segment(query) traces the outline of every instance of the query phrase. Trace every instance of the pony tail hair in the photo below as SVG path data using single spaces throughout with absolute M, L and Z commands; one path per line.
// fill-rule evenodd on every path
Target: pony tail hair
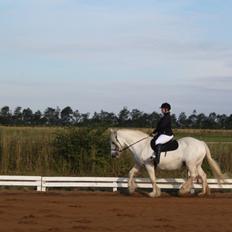
M 225 176 L 222 172 L 217 162 L 212 158 L 211 153 L 207 144 L 204 142 L 205 147 L 206 151 L 206 154 L 207 160 L 212 170 L 214 176 L 217 180 L 219 184 L 222 182 L 224 182 Z

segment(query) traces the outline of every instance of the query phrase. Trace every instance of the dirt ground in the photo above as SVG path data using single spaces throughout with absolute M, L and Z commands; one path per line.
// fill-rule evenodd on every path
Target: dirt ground
M 203 198 L 195 197 L 188 197 L 164 196 L 160 198 L 152 199 L 138 193 L 132 196 L 121 193 L 102 192 L 64 191 L 55 191 L 42 193 L 31 191 L 0 190 L 0 232 L 26 232 L 31 231 L 35 232 L 40 231 L 56 232 L 83 231 L 89 232 L 94 231 L 104 232 L 109 231 L 126 232 L 147 231 L 172 232 L 179 231 L 190 232 L 194 231 L 201 232 L 205 231 L 216 232 L 232 232 L 232 193 L 214 193 L 212 196 Z

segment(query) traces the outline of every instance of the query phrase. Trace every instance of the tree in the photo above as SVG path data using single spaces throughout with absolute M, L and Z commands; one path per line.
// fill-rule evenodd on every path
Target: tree
M 217 121 L 216 119 L 219 128 L 224 129 L 227 127 L 226 120 L 227 122 L 227 116 L 224 114 L 220 115 L 217 115 Z
M 171 114 L 171 117 L 172 127 L 175 128 L 177 127 L 177 119 L 175 114 Z
M 56 125 L 58 123 L 59 117 L 59 113 L 56 109 L 49 107 L 45 110 L 44 114 L 44 118 L 47 120 L 44 120 L 48 123 L 46 124 L 52 125 Z
M 231 115 L 227 117 L 226 122 L 227 129 L 232 129 L 232 114 L 229 114 Z
M 80 119 L 80 123 L 84 126 L 88 126 L 89 122 L 89 119 L 90 113 L 83 113 L 85 114 L 81 114 Z
M 208 129 L 213 128 L 215 128 L 213 129 L 217 128 L 217 116 L 215 112 L 211 112 L 213 113 L 210 113 L 206 121 L 206 128 L 210 128 Z
M 188 120 L 188 124 L 189 126 L 187 127 L 196 128 L 197 126 L 197 119 L 196 110 L 194 110 L 192 114 L 188 117 L 187 122 Z
M 42 115 L 41 110 L 40 112 L 39 110 L 35 112 L 33 116 L 33 122 L 37 125 L 41 124 L 42 122 L 41 118 L 42 120 Z
M 22 107 L 19 106 L 15 108 L 14 113 L 12 117 L 15 124 L 19 124 L 22 123 Z
M 73 111 L 71 107 L 69 106 L 65 107 L 61 112 L 61 120 L 63 124 L 69 124 L 73 122 L 74 121 L 73 118 Z
M 178 126 L 182 128 L 186 127 L 187 125 L 186 124 L 187 120 L 187 116 L 186 116 L 185 112 L 181 112 L 178 118 L 178 122 L 177 120 L 178 124 Z
M 22 118 L 22 107 L 19 106 L 15 108 L 14 112 L 14 116 L 15 116 L 20 119 Z
M 204 115 L 206 114 L 200 113 L 202 114 L 197 115 L 197 128 L 207 128 L 205 124 L 205 123 L 207 119 L 208 118 Z
M 139 109 L 133 109 L 130 114 L 131 116 L 131 126 L 138 127 L 146 127 L 146 119 L 144 119 L 144 114 L 143 112 L 138 110 Z
M 134 109 L 130 112 L 126 106 L 117 114 L 101 110 L 99 113 L 95 111 L 91 119 L 90 117 L 90 113 L 81 113 L 77 110 L 73 111 L 70 106 L 65 107 L 61 111 L 59 107 L 55 108 L 48 107 L 42 114 L 40 110 L 37 110 L 34 114 L 30 108 L 21 109 L 23 107 L 17 106 L 12 114 L 9 106 L 5 106 L 0 109 L 0 123 L 4 125 L 70 125 L 102 127 L 112 127 L 110 126 L 119 127 L 144 127 L 155 128 L 162 115 L 156 112 L 152 112 L 151 114 L 145 113 L 137 109 Z M 228 116 L 224 114 L 220 115 L 213 112 L 207 116 L 203 113 L 197 114 L 197 110 L 193 110 L 192 114 L 187 117 L 185 112 L 181 112 L 177 120 L 176 114 L 171 114 L 172 126 L 174 128 L 178 127 L 183 128 L 197 128 L 232 129 L 232 114 Z
M 119 112 L 118 117 L 119 125 L 122 126 L 127 126 L 128 124 L 129 118 L 130 120 L 130 111 L 126 108 L 128 107 L 123 107 L 123 109 Z
M 8 117 L 10 114 L 10 110 L 9 106 L 5 106 L 1 108 L 1 110 L 0 115 L 4 117 Z
M 1 108 L 0 115 L 0 122 L 3 124 L 9 124 L 11 120 L 11 115 L 9 106 L 5 106 Z
M 104 126 L 108 126 L 106 125 L 111 126 L 117 124 L 117 118 L 115 114 L 111 112 L 111 113 L 101 110 L 101 111 L 98 115 L 100 121 L 103 127 Z
M 155 128 L 156 128 L 157 124 L 161 117 L 161 115 L 160 114 L 156 112 L 153 112 L 149 115 L 150 127 Z
M 79 123 L 81 118 L 81 115 L 79 111 L 77 110 L 76 109 L 73 113 L 74 122 L 77 123 Z
M 33 117 L 33 113 L 31 109 L 29 108 L 27 108 L 23 110 L 22 114 L 23 122 L 26 124 L 31 124 L 32 122 Z

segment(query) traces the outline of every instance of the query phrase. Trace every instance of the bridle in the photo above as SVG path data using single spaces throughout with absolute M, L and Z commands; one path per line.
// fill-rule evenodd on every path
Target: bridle
M 113 141 L 112 142 L 115 146 L 115 148 L 110 150 L 114 152 L 118 152 L 120 153 L 126 150 L 132 146 L 150 137 L 151 136 L 147 136 L 131 144 L 126 146 L 126 147 L 120 149 L 118 145 Z M 116 141 L 120 146 L 121 148 L 122 146 L 121 144 L 117 137 L 117 133 L 115 130 L 114 135 L 114 137 Z

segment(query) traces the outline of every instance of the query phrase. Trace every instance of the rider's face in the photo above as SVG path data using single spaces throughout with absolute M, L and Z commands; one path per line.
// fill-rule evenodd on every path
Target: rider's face
M 161 111 L 163 114 L 168 112 L 168 109 L 166 108 L 161 108 Z

